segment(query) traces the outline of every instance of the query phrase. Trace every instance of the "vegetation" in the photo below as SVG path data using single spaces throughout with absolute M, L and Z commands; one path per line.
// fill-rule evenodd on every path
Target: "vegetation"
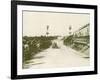
M 64 39 L 64 45 L 70 46 L 73 42 L 73 35 L 69 36 L 68 37 Z
M 52 43 L 51 44 L 51 40 L 56 39 L 56 37 L 49 37 L 51 36 L 47 37 L 46 36 L 34 37 L 30 37 L 24 36 L 23 39 L 23 63 L 25 63 L 29 60 L 30 60 L 38 53 L 50 47 Z

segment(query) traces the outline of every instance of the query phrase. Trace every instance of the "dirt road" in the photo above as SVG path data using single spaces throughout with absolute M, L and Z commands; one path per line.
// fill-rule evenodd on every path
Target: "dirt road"
M 69 47 L 67 47 L 64 45 L 63 44 L 62 40 L 56 39 L 58 40 L 56 40 L 52 42 L 56 42 L 59 48 L 52 48 L 52 45 L 51 47 L 47 49 L 42 52 L 41 52 L 34 57 L 35 58 L 31 60 L 30 59 L 29 64 L 24 65 L 27 66 L 29 68 L 34 68 L 32 69 L 38 68 L 36 69 L 47 68 L 60 68 L 64 67 L 62 68 L 67 67 L 76 67 L 85 66 L 89 66 L 89 58 L 85 59 L 87 58 L 84 58 L 77 54 L 78 52 L 74 50 Z

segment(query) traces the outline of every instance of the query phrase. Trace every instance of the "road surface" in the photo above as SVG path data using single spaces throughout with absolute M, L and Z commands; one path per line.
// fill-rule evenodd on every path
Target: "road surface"
M 64 67 L 62 68 L 71 67 L 78 67 L 85 66 L 89 66 L 89 58 L 84 58 L 77 54 L 78 53 L 80 53 L 74 50 L 69 47 L 65 47 L 67 46 L 63 45 L 63 41 L 58 39 L 56 40 L 55 40 L 51 43 L 56 42 L 59 47 L 60 48 L 52 48 L 52 45 L 51 47 L 47 49 L 42 52 L 41 52 L 34 57 L 34 59 L 30 60 L 28 64 L 24 64 L 26 65 L 23 67 L 36 69 L 49 68 L 60 68 Z

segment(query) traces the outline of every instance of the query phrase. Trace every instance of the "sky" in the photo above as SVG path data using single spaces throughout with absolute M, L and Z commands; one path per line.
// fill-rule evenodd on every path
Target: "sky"
M 57 35 L 61 36 L 65 36 L 69 34 L 69 26 L 73 27 L 72 28 L 71 32 L 75 32 L 77 30 L 81 27 L 90 22 L 90 15 L 88 14 L 70 13 L 66 13 L 68 12 L 64 13 L 48 12 L 43 12 L 27 11 L 23 11 L 23 36 L 42 36 L 46 35 L 47 27 L 48 24 L 49 26 L 49 30 L 48 28 L 49 34 L 49 36 L 53 36 Z

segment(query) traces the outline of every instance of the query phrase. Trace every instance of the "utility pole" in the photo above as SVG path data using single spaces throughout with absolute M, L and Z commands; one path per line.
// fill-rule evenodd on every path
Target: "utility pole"
M 46 29 L 47 27 L 46 36 L 50 35 L 49 34 L 48 29 L 49 31 L 49 25 L 47 25 Z
M 70 24 L 69 29 L 69 35 L 73 34 L 72 33 L 71 29 L 72 31 L 72 26 Z

